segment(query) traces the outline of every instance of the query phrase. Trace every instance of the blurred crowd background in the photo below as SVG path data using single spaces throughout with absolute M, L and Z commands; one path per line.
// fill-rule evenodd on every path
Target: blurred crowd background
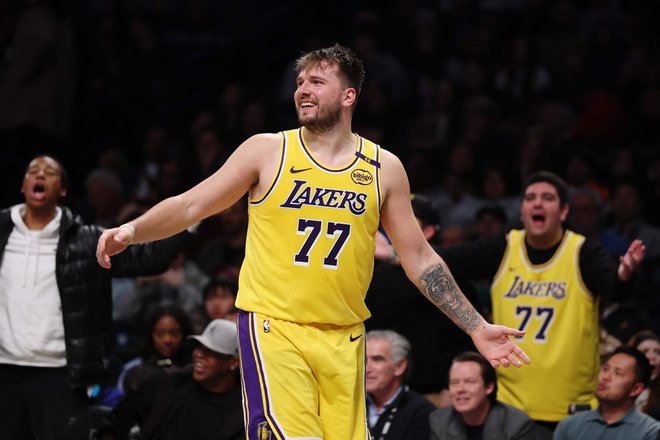
M 600 241 L 614 253 L 622 253 L 633 238 L 641 237 L 647 245 L 647 258 L 639 275 L 636 301 L 607 310 L 612 332 L 623 340 L 644 325 L 658 331 L 660 275 L 660 56 L 660 2 L 656 0 L 443 0 L 339 1 L 324 3 L 294 1 L 172 0 L 0 0 L 0 188 L 3 207 L 22 201 L 19 187 L 27 161 L 42 150 L 60 157 L 72 178 L 67 203 L 88 222 L 108 227 L 121 224 L 166 197 L 177 194 L 214 172 L 243 140 L 257 132 L 272 132 L 297 127 L 292 97 L 295 86 L 294 60 L 305 50 L 340 43 L 353 48 L 364 61 L 367 75 L 354 120 L 354 130 L 399 155 L 408 172 L 413 192 L 430 196 L 439 212 L 443 247 L 517 227 L 521 183 L 532 170 L 549 169 L 564 177 L 571 188 L 570 228 Z M 159 305 L 176 304 L 190 311 L 202 304 L 202 288 L 213 276 L 235 277 L 242 258 L 246 220 L 244 200 L 234 208 L 201 224 L 199 236 L 168 273 L 151 280 L 115 280 L 116 320 L 128 322 L 147 314 L 146 297 Z

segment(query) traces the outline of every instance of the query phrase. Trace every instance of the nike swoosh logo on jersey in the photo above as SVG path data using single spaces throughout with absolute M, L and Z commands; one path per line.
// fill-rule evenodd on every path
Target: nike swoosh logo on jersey
M 302 172 L 307 171 L 312 169 L 311 167 L 307 168 L 295 169 L 295 166 L 292 166 L 289 172 L 293 174 Z
M 362 335 L 362 334 L 359 335 L 355 337 L 354 338 L 352 334 L 349 336 L 350 342 L 354 342 L 358 340 Z

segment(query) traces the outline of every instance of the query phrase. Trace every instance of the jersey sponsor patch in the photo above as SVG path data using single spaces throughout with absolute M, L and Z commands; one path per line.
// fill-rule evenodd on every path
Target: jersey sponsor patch
M 355 169 L 351 174 L 351 178 L 354 183 L 365 186 L 370 184 L 373 182 L 373 178 L 372 174 L 368 171 L 363 169 Z

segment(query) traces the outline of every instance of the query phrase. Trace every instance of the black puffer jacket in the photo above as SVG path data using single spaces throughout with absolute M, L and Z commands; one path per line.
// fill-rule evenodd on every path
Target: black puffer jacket
M 62 207 L 60 235 L 56 253 L 56 276 L 63 316 L 67 363 L 71 385 L 75 387 L 97 382 L 108 373 L 112 343 L 112 304 L 111 277 L 130 277 L 140 275 L 152 275 L 165 272 L 191 234 L 184 232 L 168 239 L 155 242 L 131 246 L 124 252 L 112 257 L 112 268 L 107 270 L 100 267 L 95 256 L 98 238 L 104 229 L 94 225 L 86 225 L 66 207 Z M 9 209 L 0 211 L 0 256 L 4 255 L 4 250 L 13 227 Z

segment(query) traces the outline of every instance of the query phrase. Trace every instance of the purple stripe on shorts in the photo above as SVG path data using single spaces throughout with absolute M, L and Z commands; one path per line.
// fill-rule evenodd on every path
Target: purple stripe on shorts
M 244 393 L 247 402 L 244 406 L 248 412 L 247 425 L 246 429 L 247 433 L 247 438 L 256 440 L 260 438 L 257 433 L 259 425 L 267 422 L 264 408 L 268 412 L 270 421 L 274 419 L 270 415 L 267 385 L 264 378 L 263 386 L 264 388 L 265 402 L 262 398 L 261 388 L 262 384 L 259 378 L 258 372 L 263 372 L 263 365 L 260 358 L 260 354 L 258 345 L 256 341 L 256 334 L 258 329 L 254 327 L 254 314 L 250 312 L 240 311 L 238 318 L 238 332 L 241 357 Z M 281 438 L 285 438 L 280 428 L 272 424 L 268 423 L 268 427 L 276 430 Z M 251 339 L 251 332 L 255 333 L 255 339 Z

